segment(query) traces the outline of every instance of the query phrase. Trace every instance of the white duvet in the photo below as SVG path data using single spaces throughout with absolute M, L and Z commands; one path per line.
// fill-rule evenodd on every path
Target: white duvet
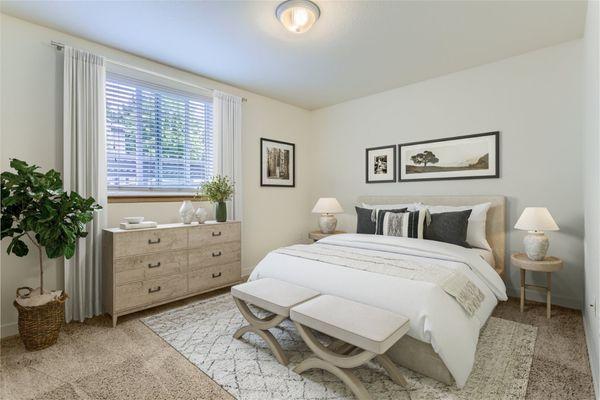
M 480 330 L 491 314 L 498 300 L 507 300 L 505 285 L 497 273 L 477 252 L 459 246 L 429 240 L 358 234 L 345 234 L 327 237 L 319 242 L 343 247 L 358 248 L 375 252 L 393 252 L 407 258 L 430 259 L 438 265 L 462 271 L 484 294 L 484 300 L 475 314 L 470 318 L 456 300 L 435 284 L 375 273 L 271 252 L 256 266 L 249 280 L 269 277 L 311 288 L 325 294 L 335 295 L 398 313 L 410 319 L 409 335 L 418 340 L 430 343 L 443 361 L 454 378 L 458 387 L 463 387 L 472 369 Z

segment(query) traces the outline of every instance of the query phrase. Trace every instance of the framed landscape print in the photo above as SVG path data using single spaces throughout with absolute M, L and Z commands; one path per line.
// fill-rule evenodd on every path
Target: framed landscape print
M 375 183 L 396 182 L 396 148 L 395 144 L 390 146 L 386 146 L 370 148 L 366 148 L 366 183 Z
M 291 187 L 295 186 L 295 144 L 270 139 L 260 138 L 261 176 L 261 186 L 268 186 Z
M 398 145 L 399 157 L 399 182 L 435 180 L 499 178 L 499 131 L 478 134 L 403 144 Z

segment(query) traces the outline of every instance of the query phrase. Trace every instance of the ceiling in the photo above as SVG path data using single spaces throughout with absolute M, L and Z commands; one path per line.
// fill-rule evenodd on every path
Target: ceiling
M 1 1 L 2 12 L 94 41 L 308 109 L 315 109 L 457 71 L 581 37 L 584 29 L 586 3 L 581 1 L 337 1 L 315 0 L 321 9 L 321 17 L 310 32 L 298 35 L 286 31 L 273 16 L 278 2 L 266 1 L 71 1 Z

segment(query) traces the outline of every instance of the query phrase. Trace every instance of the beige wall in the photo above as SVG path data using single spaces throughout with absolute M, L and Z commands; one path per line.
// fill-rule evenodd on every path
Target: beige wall
M 243 105 L 243 144 L 244 216 L 242 232 L 243 238 L 243 268 L 246 273 L 271 249 L 284 245 L 303 241 L 313 221 L 310 217 L 311 200 L 308 195 L 311 175 L 309 112 L 271 99 L 215 82 L 141 58 L 17 19 L 1 15 L 1 100 L 1 166 L 4 171 L 9 167 L 9 158 L 14 157 L 38 164 L 45 169 L 53 168 L 61 170 L 62 162 L 61 118 L 62 114 L 62 55 L 48 44 L 53 40 L 98 53 L 111 59 L 127 63 L 200 85 L 216 88 L 245 97 L 249 100 Z M 266 137 L 295 143 L 297 154 L 297 175 L 296 188 L 260 188 L 259 183 L 259 137 Z M 15 289 L 20 286 L 38 286 L 38 279 L 35 253 L 24 258 L 6 255 L 7 239 L 2 242 L 1 270 L 1 312 L 2 336 L 16 332 L 16 313 L 12 305 Z M 110 225 L 115 226 L 125 215 L 142 215 L 162 223 L 178 221 L 179 203 L 144 203 L 140 204 L 110 204 L 107 211 Z M 46 285 L 50 288 L 62 288 L 62 262 L 50 259 L 46 264 Z
M 584 147 L 583 155 L 584 159 L 584 191 L 585 229 L 585 273 L 584 277 L 585 285 L 584 320 L 591 367 L 595 381 L 596 395 L 600 394 L 598 389 L 599 359 L 600 348 L 599 343 L 600 330 L 598 305 L 600 270 L 600 124 L 599 120 L 600 108 L 599 98 L 600 94 L 600 82 L 599 78 L 600 70 L 600 4 L 596 1 L 589 1 L 584 42 L 584 78 L 583 82 L 584 98 L 584 123 L 583 127 L 584 137 L 583 143 Z
M 523 208 L 538 205 L 548 207 L 562 230 L 549 233 L 551 243 L 549 252 L 566 260 L 565 270 L 554 275 L 554 302 L 580 309 L 583 289 L 583 204 L 582 200 L 581 67 L 582 46 L 579 40 L 490 64 L 322 109 L 313 112 L 316 137 L 315 165 L 320 175 L 314 187 L 314 196 L 329 195 L 338 197 L 348 214 L 342 216 L 347 229 L 354 229 L 353 206 L 358 195 L 431 194 L 498 194 L 507 196 L 507 211 L 508 253 L 522 250 L 523 233 L 512 229 Z M 365 148 L 492 131 L 500 131 L 501 179 L 365 184 Z M 518 271 L 507 265 L 510 294 L 518 295 Z M 535 292 L 529 297 L 541 299 Z M 539 281 L 544 277 L 537 275 L 534 280 Z

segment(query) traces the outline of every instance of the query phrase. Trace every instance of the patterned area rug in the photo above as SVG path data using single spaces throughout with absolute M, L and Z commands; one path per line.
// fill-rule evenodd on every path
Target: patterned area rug
M 289 368 L 279 364 L 259 337 L 252 334 L 246 334 L 242 340 L 236 340 L 231 336 L 245 322 L 228 294 L 226 294 L 143 319 L 148 327 L 235 397 L 239 400 L 296 399 L 316 400 L 326 399 L 337 400 L 354 399 L 353 395 L 337 378 L 326 372 L 318 370 L 309 371 L 300 376 L 292 371 L 293 367 L 310 355 L 310 351 L 296 332 L 291 322 L 285 321 L 280 328 L 271 330 L 290 358 Z M 375 362 L 354 370 L 374 399 L 391 400 L 467 399 L 471 400 L 504 399 L 509 400 L 524 399 L 529 375 L 537 332 L 537 327 L 492 317 L 481 333 L 473 371 L 466 385 L 462 390 L 448 386 L 404 368 L 400 368 L 409 383 L 409 387 L 405 389 L 393 383 Z

